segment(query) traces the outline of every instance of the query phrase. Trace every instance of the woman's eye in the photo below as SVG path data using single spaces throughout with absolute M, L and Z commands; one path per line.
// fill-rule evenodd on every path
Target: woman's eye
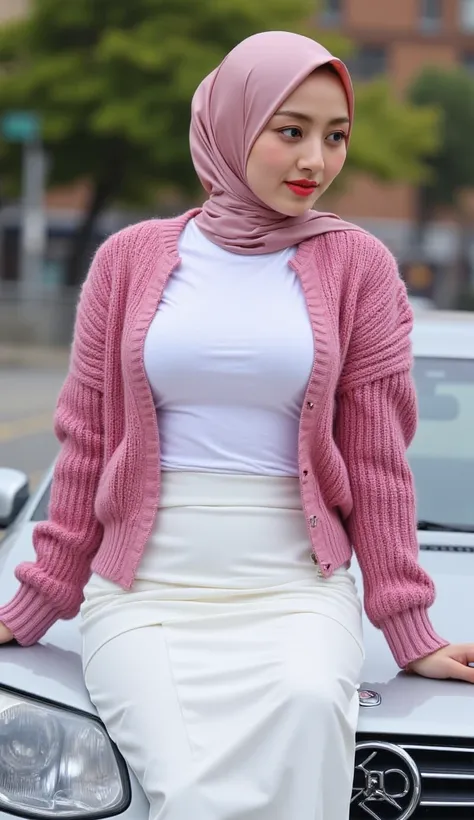
M 302 132 L 300 128 L 296 127 L 287 127 L 289 128 L 282 129 L 280 132 L 291 139 L 295 139 L 302 136 Z
M 347 135 L 343 132 L 334 132 L 328 136 L 328 139 L 332 141 L 333 143 L 338 144 L 345 141 L 347 139 Z

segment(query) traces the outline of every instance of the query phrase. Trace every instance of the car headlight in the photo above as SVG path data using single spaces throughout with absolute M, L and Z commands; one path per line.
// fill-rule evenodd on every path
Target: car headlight
M 130 802 L 130 784 L 124 763 L 98 719 L 81 712 L 71 711 L 53 703 L 34 699 L 26 695 L 0 688 L 0 810 L 32 817 L 79 818 L 119 814 L 127 808 Z

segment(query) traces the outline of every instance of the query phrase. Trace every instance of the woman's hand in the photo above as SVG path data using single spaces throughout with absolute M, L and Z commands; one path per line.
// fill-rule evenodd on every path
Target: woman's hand
M 0 644 L 8 643 L 9 641 L 13 640 L 13 634 L 1 621 L 0 624 Z
M 474 668 L 468 665 L 474 662 L 474 644 L 468 644 L 448 645 L 425 657 L 412 662 L 407 666 L 407 671 L 429 678 L 462 680 L 474 684 Z

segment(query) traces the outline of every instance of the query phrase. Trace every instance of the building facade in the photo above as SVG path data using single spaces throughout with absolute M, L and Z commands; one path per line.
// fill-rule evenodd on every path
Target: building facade
M 369 80 L 381 75 L 388 76 L 396 93 L 402 95 L 412 80 L 426 67 L 463 65 L 474 72 L 474 0 L 320 0 L 318 23 L 325 30 L 333 30 L 345 36 L 356 46 L 350 67 L 356 80 Z M 345 193 L 334 200 L 334 206 L 343 216 L 365 224 L 389 243 L 402 257 L 407 247 L 407 234 L 415 214 L 415 192 L 411 186 L 403 184 L 382 185 L 362 176 L 349 180 Z M 452 240 L 449 213 L 433 233 L 432 242 L 440 244 L 439 255 L 446 256 Z

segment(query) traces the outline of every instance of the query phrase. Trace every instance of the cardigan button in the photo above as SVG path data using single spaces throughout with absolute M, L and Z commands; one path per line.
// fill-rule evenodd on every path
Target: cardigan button
M 317 574 L 320 578 L 324 577 L 322 573 L 321 567 L 318 560 L 316 555 L 313 552 L 311 555 L 311 559 L 316 568 Z
M 306 470 L 303 470 L 303 477 L 305 477 L 305 479 L 308 475 L 308 470 L 304 469 Z
M 307 402 L 307 406 L 311 411 L 314 407 L 314 403 L 312 401 L 309 401 Z
M 318 522 L 318 517 L 315 515 L 314 515 L 310 517 L 309 521 L 312 528 L 316 527 L 316 526 Z

